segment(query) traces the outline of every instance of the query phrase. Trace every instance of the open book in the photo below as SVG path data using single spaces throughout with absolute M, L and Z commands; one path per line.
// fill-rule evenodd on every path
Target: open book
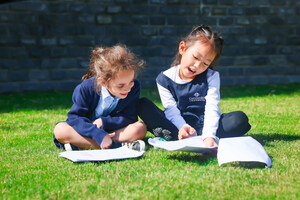
M 149 138 L 148 141 L 149 144 L 157 148 L 166 149 L 164 150 L 173 151 L 180 151 L 189 152 L 204 153 L 217 149 L 217 147 L 207 148 L 204 144 L 201 136 L 194 136 L 196 137 L 191 137 L 183 140 L 173 141 L 165 142 L 167 141 L 161 141 L 160 138 Z
M 58 156 L 66 158 L 74 162 L 97 161 L 103 161 L 116 160 L 132 158 L 136 158 L 141 156 L 146 152 L 142 151 L 138 151 L 132 150 L 128 148 L 125 146 L 114 149 L 96 150 L 87 150 L 73 151 L 69 151 L 61 152 Z
M 259 163 L 264 164 L 266 168 L 271 166 L 271 160 L 261 144 L 250 136 L 245 136 L 243 137 L 223 138 L 219 140 L 218 155 L 217 153 L 218 162 L 220 166 L 226 163 L 237 162 L 243 163 L 247 163 L 251 165 L 252 162 L 254 165 Z
M 263 163 L 267 167 L 271 167 L 271 160 L 266 152 L 260 143 L 251 137 L 249 136 L 240 137 L 224 138 L 220 139 L 218 147 L 209 148 L 205 147 L 201 136 L 191 137 L 183 140 L 173 141 L 162 141 L 157 138 L 150 138 L 148 141 L 152 146 L 170 151 L 181 151 L 188 152 L 205 153 L 217 149 L 218 153 L 217 152 L 217 157 L 219 165 L 220 166 L 227 163 L 239 162 L 250 163 Z

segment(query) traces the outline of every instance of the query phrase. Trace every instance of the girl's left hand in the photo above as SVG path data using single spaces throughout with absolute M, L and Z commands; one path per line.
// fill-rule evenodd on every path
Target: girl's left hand
M 93 124 L 96 124 L 97 128 L 101 128 L 102 126 L 102 120 L 103 119 L 100 118 L 96 119 L 94 122 L 93 120 Z
M 218 146 L 214 138 L 210 137 L 208 137 L 203 140 L 205 141 L 203 141 L 206 147 L 213 147 Z

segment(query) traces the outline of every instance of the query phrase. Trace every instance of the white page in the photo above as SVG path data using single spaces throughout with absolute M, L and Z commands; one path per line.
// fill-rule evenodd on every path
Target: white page
M 66 158 L 74 162 L 96 161 L 98 161 L 117 160 L 121 159 L 136 158 L 142 156 L 145 152 L 146 151 L 141 151 L 141 152 L 133 150 L 130 149 L 125 146 L 122 147 L 114 149 L 96 150 L 87 150 L 73 151 L 69 151 L 61 152 L 58 156 Z
M 149 138 L 148 141 L 149 144 L 155 147 L 163 149 L 170 151 L 180 151 L 189 152 L 204 153 L 210 151 L 214 149 L 217 149 L 217 147 L 215 147 L 207 148 L 204 144 L 201 136 L 194 136 L 196 137 L 191 137 L 186 139 L 175 141 L 160 141 L 159 138 Z
M 271 166 L 271 160 L 266 152 L 260 143 L 251 137 L 249 136 L 245 136 L 247 137 L 240 137 L 224 138 L 220 139 L 219 144 L 217 157 L 219 165 L 220 166 L 223 164 L 233 162 L 256 162 L 265 163 L 267 168 Z

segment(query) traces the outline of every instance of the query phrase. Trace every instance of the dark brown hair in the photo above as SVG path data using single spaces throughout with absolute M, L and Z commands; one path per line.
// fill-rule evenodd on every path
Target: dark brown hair
M 116 45 L 108 48 L 102 47 L 98 47 L 92 50 L 92 53 L 90 61 L 89 70 L 87 74 L 82 77 L 82 81 L 83 81 L 94 76 L 103 78 L 107 82 L 111 80 L 117 73 L 121 71 L 130 69 L 136 71 L 140 69 L 144 66 L 144 60 L 138 60 L 136 56 L 132 53 L 129 50 L 126 46 L 121 44 Z M 97 93 L 101 90 L 101 85 L 96 81 L 95 81 Z
M 217 33 L 212 31 L 208 26 L 204 25 L 199 25 L 201 26 L 194 27 L 190 33 L 185 37 L 181 40 L 186 43 L 186 48 L 188 48 L 192 46 L 196 41 L 200 41 L 204 43 L 205 43 L 209 42 L 212 46 L 216 54 L 215 58 L 214 59 L 210 65 L 209 68 L 213 69 L 217 61 L 220 57 L 222 52 L 223 46 L 223 38 Z M 175 58 L 171 66 L 176 66 L 180 64 L 181 60 L 181 56 L 179 52 L 175 55 Z

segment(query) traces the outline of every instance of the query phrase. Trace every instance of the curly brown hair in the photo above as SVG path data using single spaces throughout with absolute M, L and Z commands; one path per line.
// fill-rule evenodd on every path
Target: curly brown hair
M 107 82 L 111 80 L 119 72 L 125 70 L 133 70 L 136 72 L 144 66 L 144 61 L 137 59 L 136 55 L 129 51 L 129 50 L 125 45 L 121 44 L 117 44 L 117 45 L 109 47 L 97 47 L 92 50 L 89 68 L 89 72 L 82 77 L 82 81 L 95 76 L 103 78 Z M 96 91 L 100 93 L 101 85 L 96 80 L 95 83 Z

